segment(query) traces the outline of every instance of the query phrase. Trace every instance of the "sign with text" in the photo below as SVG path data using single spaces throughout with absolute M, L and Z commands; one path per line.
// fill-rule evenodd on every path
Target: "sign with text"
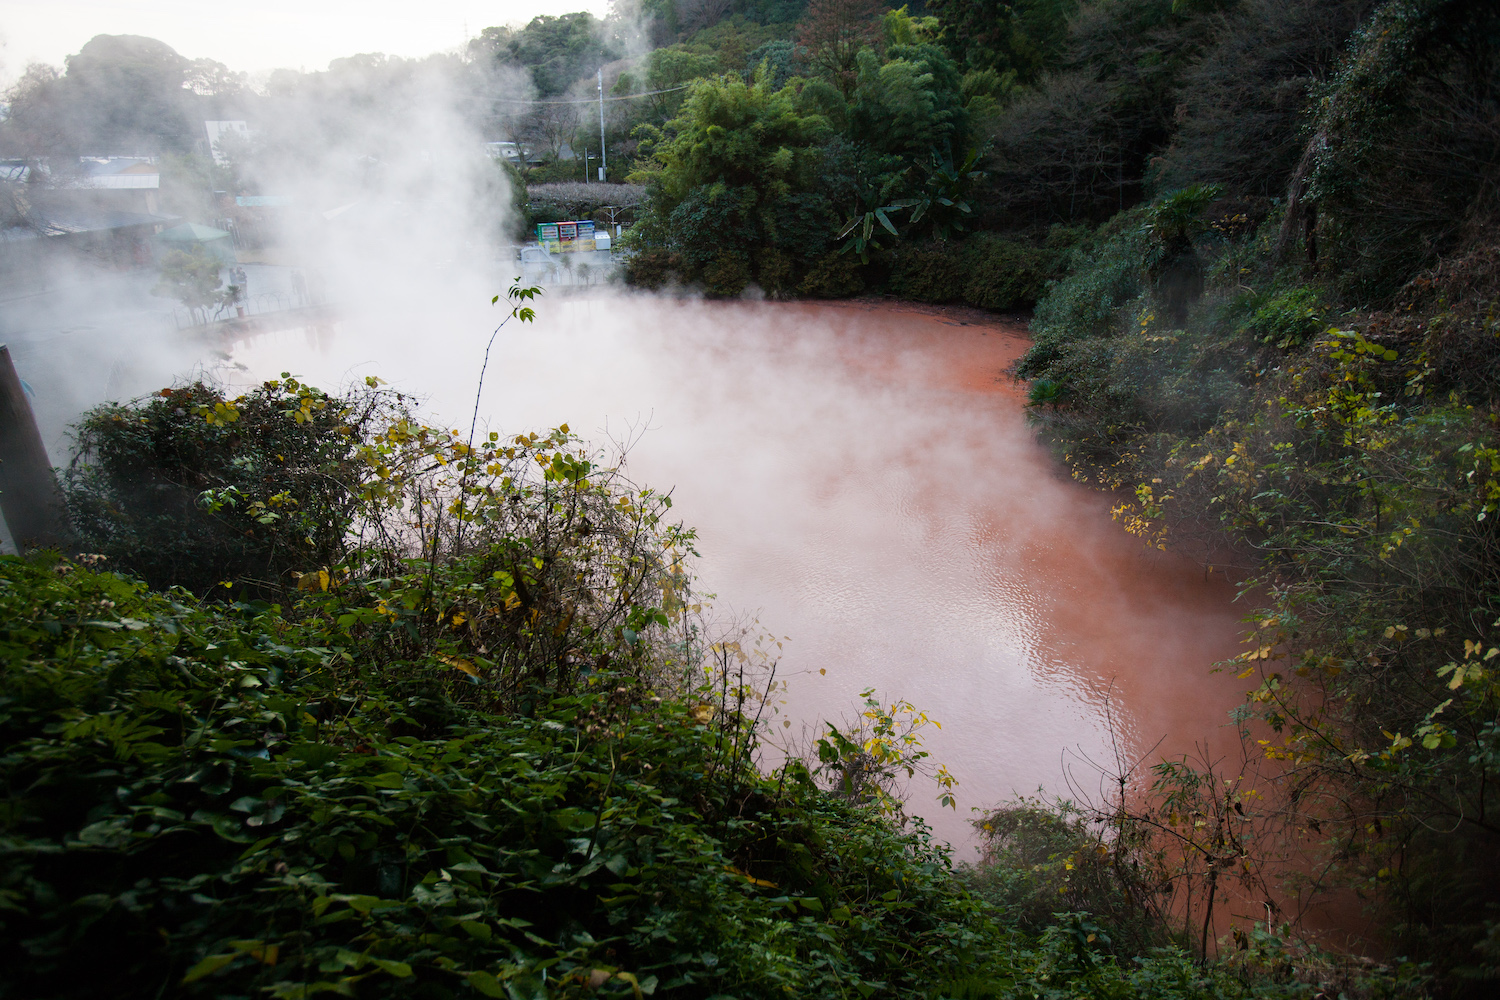
M 595 223 L 591 220 L 573 221 L 536 225 L 537 241 L 550 253 L 591 252 L 596 249 L 595 238 Z

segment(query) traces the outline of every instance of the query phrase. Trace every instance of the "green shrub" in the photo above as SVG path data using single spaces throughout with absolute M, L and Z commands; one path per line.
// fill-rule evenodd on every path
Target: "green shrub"
M 714 257 L 703 269 L 703 283 L 705 292 L 712 297 L 735 297 L 742 293 L 751 280 L 750 264 L 743 254 L 724 252 Z
M 540 202 L 538 203 L 529 203 L 526 214 L 528 229 L 525 235 L 526 239 L 535 239 L 535 225 L 553 223 L 573 220 L 571 214 L 564 209 L 550 203 Z
M 1076 251 L 1070 273 L 1051 284 L 1037 304 L 1031 324 L 1035 342 L 1018 367 L 1018 372 L 1025 378 L 1056 377 L 1048 370 L 1062 355 L 1065 345 L 1077 341 L 1108 336 L 1120 327 L 1125 305 L 1139 298 L 1147 290 L 1143 260 L 1147 236 L 1141 231 L 1142 211 L 1134 210 L 1122 213 L 1099 228 L 1089 251 Z
M 997 933 L 922 836 L 903 836 L 814 788 L 803 770 L 768 778 L 755 771 L 740 723 L 717 724 L 680 700 L 649 699 L 630 675 L 586 667 L 576 695 L 538 693 L 530 714 L 500 714 L 457 659 L 436 654 L 405 662 L 381 654 L 385 635 L 402 629 L 359 592 L 323 595 L 290 620 L 274 610 L 220 611 L 152 594 L 128 579 L 70 564 L 0 559 L 2 779 L 13 794 L 0 822 L 8 859 L 0 886 L 4 997 L 96 996 L 101 968 L 115 997 L 262 995 L 293 997 L 327 990 L 369 997 L 630 994 L 636 989 L 688 996 L 721 993 L 814 996 L 865 982 L 908 996 L 986 959 L 974 946 Z M 630 640 L 617 639 L 617 656 L 628 661 Z
M 1053 250 L 1003 238 L 997 234 L 979 233 L 964 242 L 960 264 L 963 281 L 963 298 L 968 304 L 987 309 L 1004 310 L 1031 307 L 1042 294 L 1049 279 L 1054 277 L 1062 256 Z
M 684 263 L 678 254 L 662 249 L 642 249 L 632 253 L 624 259 L 623 272 L 627 284 L 655 291 L 675 282 L 681 282 Z
M 579 160 L 565 161 L 560 160 L 528 167 L 524 174 L 528 186 L 570 182 L 585 183 L 593 181 L 596 175 L 596 168 L 591 161 L 587 179 L 584 166 Z
M 1002 310 L 1031 308 L 1042 295 L 1049 281 L 1062 275 L 1070 250 L 1088 234 L 1081 227 L 1053 226 L 1039 243 L 995 233 L 976 233 L 961 241 L 906 242 L 898 245 L 891 255 L 889 289 L 900 298 L 935 303 L 958 302 L 987 309 Z
M 756 279 L 760 286 L 767 294 L 778 298 L 790 296 L 795 293 L 797 272 L 796 262 L 793 256 L 776 247 L 770 247 L 759 250 L 756 256 Z
M 364 997 L 796 996 L 1002 997 L 1046 991 L 1050 997 L 1232 998 L 1252 996 L 1252 986 L 1224 968 L 1198 968 L 1178 950 L 1121 963 L 1088 914 L 1063 915 L 1033 938 L 1003 925 L 999 911 L 967 892 L 920 826 L 907 834 L 819 789 L 799 762 L 766 776 L 753 765 L 753 734 L 736 707 L 652 694 L 639 677 L 592 660 L 575 666 L 580 682 L 571 694 L 537 688 L 526 712 L 499 711 L 489 692 L 492 671 L 445 653 L 393 657 L 389 640 L 415 619 L 386 614 L 379 589 L 342 588 L 310 598 L 289 617 L 272 607 L 217 608 L 154 593 L 121 576 L 47 558 L 0 557 L 0 780 L 10 792 L 0 825 L 6 864 L 0 872 L 0 998 L 98 997 L 104 969 L 112 997 L 304 997 L 323 992 Z M 616 633 L 616 663 L 648 638 Z M 1254 997 L 1298 996 L 1296 988 L 1257 983 Z
M 908 242 L 900 244 L 892 253 L 889 286 L 892 292 L 901 298 L 915 301 L 941 303 L 960 301 L 963 296 L 965 278 L 959 262 L 960 245 L 943 239 L 927 242 Z
M 831 253 L 818 258 L 811 266 L 798 286 L 799 294 L 813 298 L 843 298 L 858 294 L 864 289 L 864 281 L 860 272 L 860 262 L 851 255 Z
M 1285 292 L 1253 297 L 1251 303 L 1253 311 L 1239 329 L 1259 342 L 1287 350 L 1300 346 L 1325 328 L 1327 311 L 1315 290 L 1305 287 L 1297 287 Z
M 1117 815 L 1114 826 L 1103 824 L 1069 802 L 1049 803 L 1039 799 L 1019 798 L 973 821 L 981 849 L 981 863 L 963 871 L 974 892 L 1000 908 L 1008 922 L 1039 934 L 1058 923 L 1056 914 L 1062 911 L 1089 916 L 1103 942 L 1100 948 L 1123 956 L 1143 954 L 1169 942 L 1160 878 L 1166 875 L 1154 855 L 1152 837 Z
M 396 418 L 395 410 L 375 394 L 334 397 L 285 376 L 231 400 L 219 389 L 200 382 L 165 390 L 131 404 L 103 406 L 87 413 L 76 428 L 78 456 L 65 474 L 64 489 L 82 545 L 159 588 L 182 586 L 202 596 L 227 580 L 263 596 L 276 597 L 294 585 L 293 573 L 335 565 L 344 558 L 358 502 L 359 463 L 356 450 L 375 423 Z

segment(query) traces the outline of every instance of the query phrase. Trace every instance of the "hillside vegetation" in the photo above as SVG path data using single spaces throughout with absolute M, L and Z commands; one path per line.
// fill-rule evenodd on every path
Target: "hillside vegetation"
M 1396 950 L 1434 962 L 1457 982 L 1494 976 L 1500 879 L 1494 787 L 1500 705 L 1493 666 L 1500 614 L 1496 591 L 1497 415 L 1497 181 L 1500 164 L 1500 15 L 1491 4 L 1406 0 L 1379 5 L 1340 46 L 1327 18 L 1350 24 L 1359 4 L 1289 5 L 1274 18 L 1255 4 L 1204 13 L 1205 37 L 1221 39 L 1179 69 L 1185 99 L 1142 177 L 1147 194 L 1076 245 L 1066 274 L 1041 296 L 1031 325 L 1036 343 L 1021 363 L 1039 426 L 1080 475 L 1120 494 L 1116 515 L 1149 544 L 1176 548 L 1235 571 L 1264 602 L 1255 638 L 1236 668 L 1252 684 L 1244 714 L 1271 729 L 1255 749 L 1282 770 L 1281 836 L 1315 846 L 1322 885 L 1353 888 L 1382 918 Z M 1298 47 L 1312 70 L 1283 114 L 1252 84 L 1273 81 Z M 1236 26 L 1250 26 L 1271 45 L 1250 46 Z

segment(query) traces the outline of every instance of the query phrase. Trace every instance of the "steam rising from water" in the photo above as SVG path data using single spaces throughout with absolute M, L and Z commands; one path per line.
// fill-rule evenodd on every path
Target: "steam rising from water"
M 914 784 L 911 806 L 954 843 L 967 842 L 969 810 L 1037 789 L 1066 793 L 1065 751 L 1079 783 L 1096 792 L 1099 780 L 1082 761 L 1112 762 L 1105 699 L 1112 696 L 1118 736 L 1128 751 L 1183 752 L 1204 738 L 1219 743 L 1236 688 L 1206 672 L 1212 662 L 1233 654 L 1237 615 L 1228 586 L 1205 582 L 1202 569 L 1144 549 L 1109 521 L 1106 499 L 1064 480 L 1025 424 L 1021 399 L 999 374 L 1025 343 L 1000 326 L 967 326 L 900 309 L 678 301 L 621 295 L 542 302 L 535 326 L 510 325 L 500 335 L 480 406 L 493 428 L 505 433 L 566 423 L 593 441 L 637 437 L 628 461 L 634 479 L 675 493 L 675 513 L 700 529 L 701 585 L 717 594 L 719 609 L 755 614 L 765 631 L 788 638 L 780 673 L 791 681 L 782 718 L 801 726 L 850 713 L 863 687 L 910 700 L 943 723 L 927 747 L 959 777 L 960 811 L 940 815 L 930 786 Z M 472 405 L 479 359 L 497 313 L 477 287 L 456 284 L 417 313 L 390 302 L 354 311 L 335 331 L 291 331 L 241 344 L 233 356 L 257 380 L 287 369 L 326 385 L 372 374 L 428 399 L 428 410 L 456 427 Z
M 268 250 L 242 248 L 242 256 L 303 268 L 330 301 L 375 305 L 394 301 L 415 312 L 486 268 L 509 242 L 514 220 L 509 187 L 501 168 L 484 154 L 484 95 L 533 96 L 525 73 L 504 67 L 468 66 L 451 57 L 408 62 L 375 56 L 351 59 L 336 72 L 289 76 L 257 101 L 258 116 L 246 141 L 232 136 L 217 151 L 232 158 L 236 185 L 285 203 L 247 233 L 252 243 L 265 239 Z M 155 268 L 116 269 L 73 243 L 74 251 L 52 246 L 42 280 L 0 283 L 0 338 L 9 341 L 21 376 L 35 389 L 33 405 L 54 461 L 64 462 L 69 452 L 68 427 L 82 411 L 106 399 L 129 399 L 224 360 L 217 345 L 178 331 L 171 300 L 154 296 Z M 250 293 L 289 292 L 288 267 L 259 270 L 252 263 Z M 106 209 L 140 206 L 109 203 Z

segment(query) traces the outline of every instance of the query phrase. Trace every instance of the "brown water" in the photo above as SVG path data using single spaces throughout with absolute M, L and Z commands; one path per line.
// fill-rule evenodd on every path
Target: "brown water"
M 511 432 L 566 423 L 588 438 L 632 439 L 628 470 L 637 481 L 673 491 L 676 513 L 701 531 L 699 579 L 720 610 L 755 617 L 766 632 L 787 637 L 779 675 L 789 681 L 783 717 L 802 726 L 852 713 L 862 688 L 908 699 L 943 723 L 926 747 L 959 778 L 957 811 L 940 810 L 931 785 L 914 784 L 910 805 L 967 855 L 971 811 L 1044 786 L 1050 795 L 1100 788 L 1089 760 L 1112 765 L 1110 714 L 1121 746 L 1152 761 L 1207 743 L 1223 751 L 1234 743 L 1225 712 L 1241 700 L 1240 685 L 1209 666 L 1236 653 L 1241 614 L 1229 585 L 1177 557 L 1146 549 L 1110 520 L 1108 498 L 1069 481 L 1026 424 L 1021 390 L 1002 373 L 1027 347 L 1021 329 L 884 305 L 716 304 L 624 297 L 545 302 L 534 325 L 502 331 L 480 408 L 494 429 Z M 429 412 L 458 426 L 468 415 L 491 312 L 455 310 L 439 319 L 414 307 L 353 312 L 335 328 L 267 335 L 234 348 L 245 378 L 259 379 L 287 370 L 329 387 L 371 373 L 429 399 Z

